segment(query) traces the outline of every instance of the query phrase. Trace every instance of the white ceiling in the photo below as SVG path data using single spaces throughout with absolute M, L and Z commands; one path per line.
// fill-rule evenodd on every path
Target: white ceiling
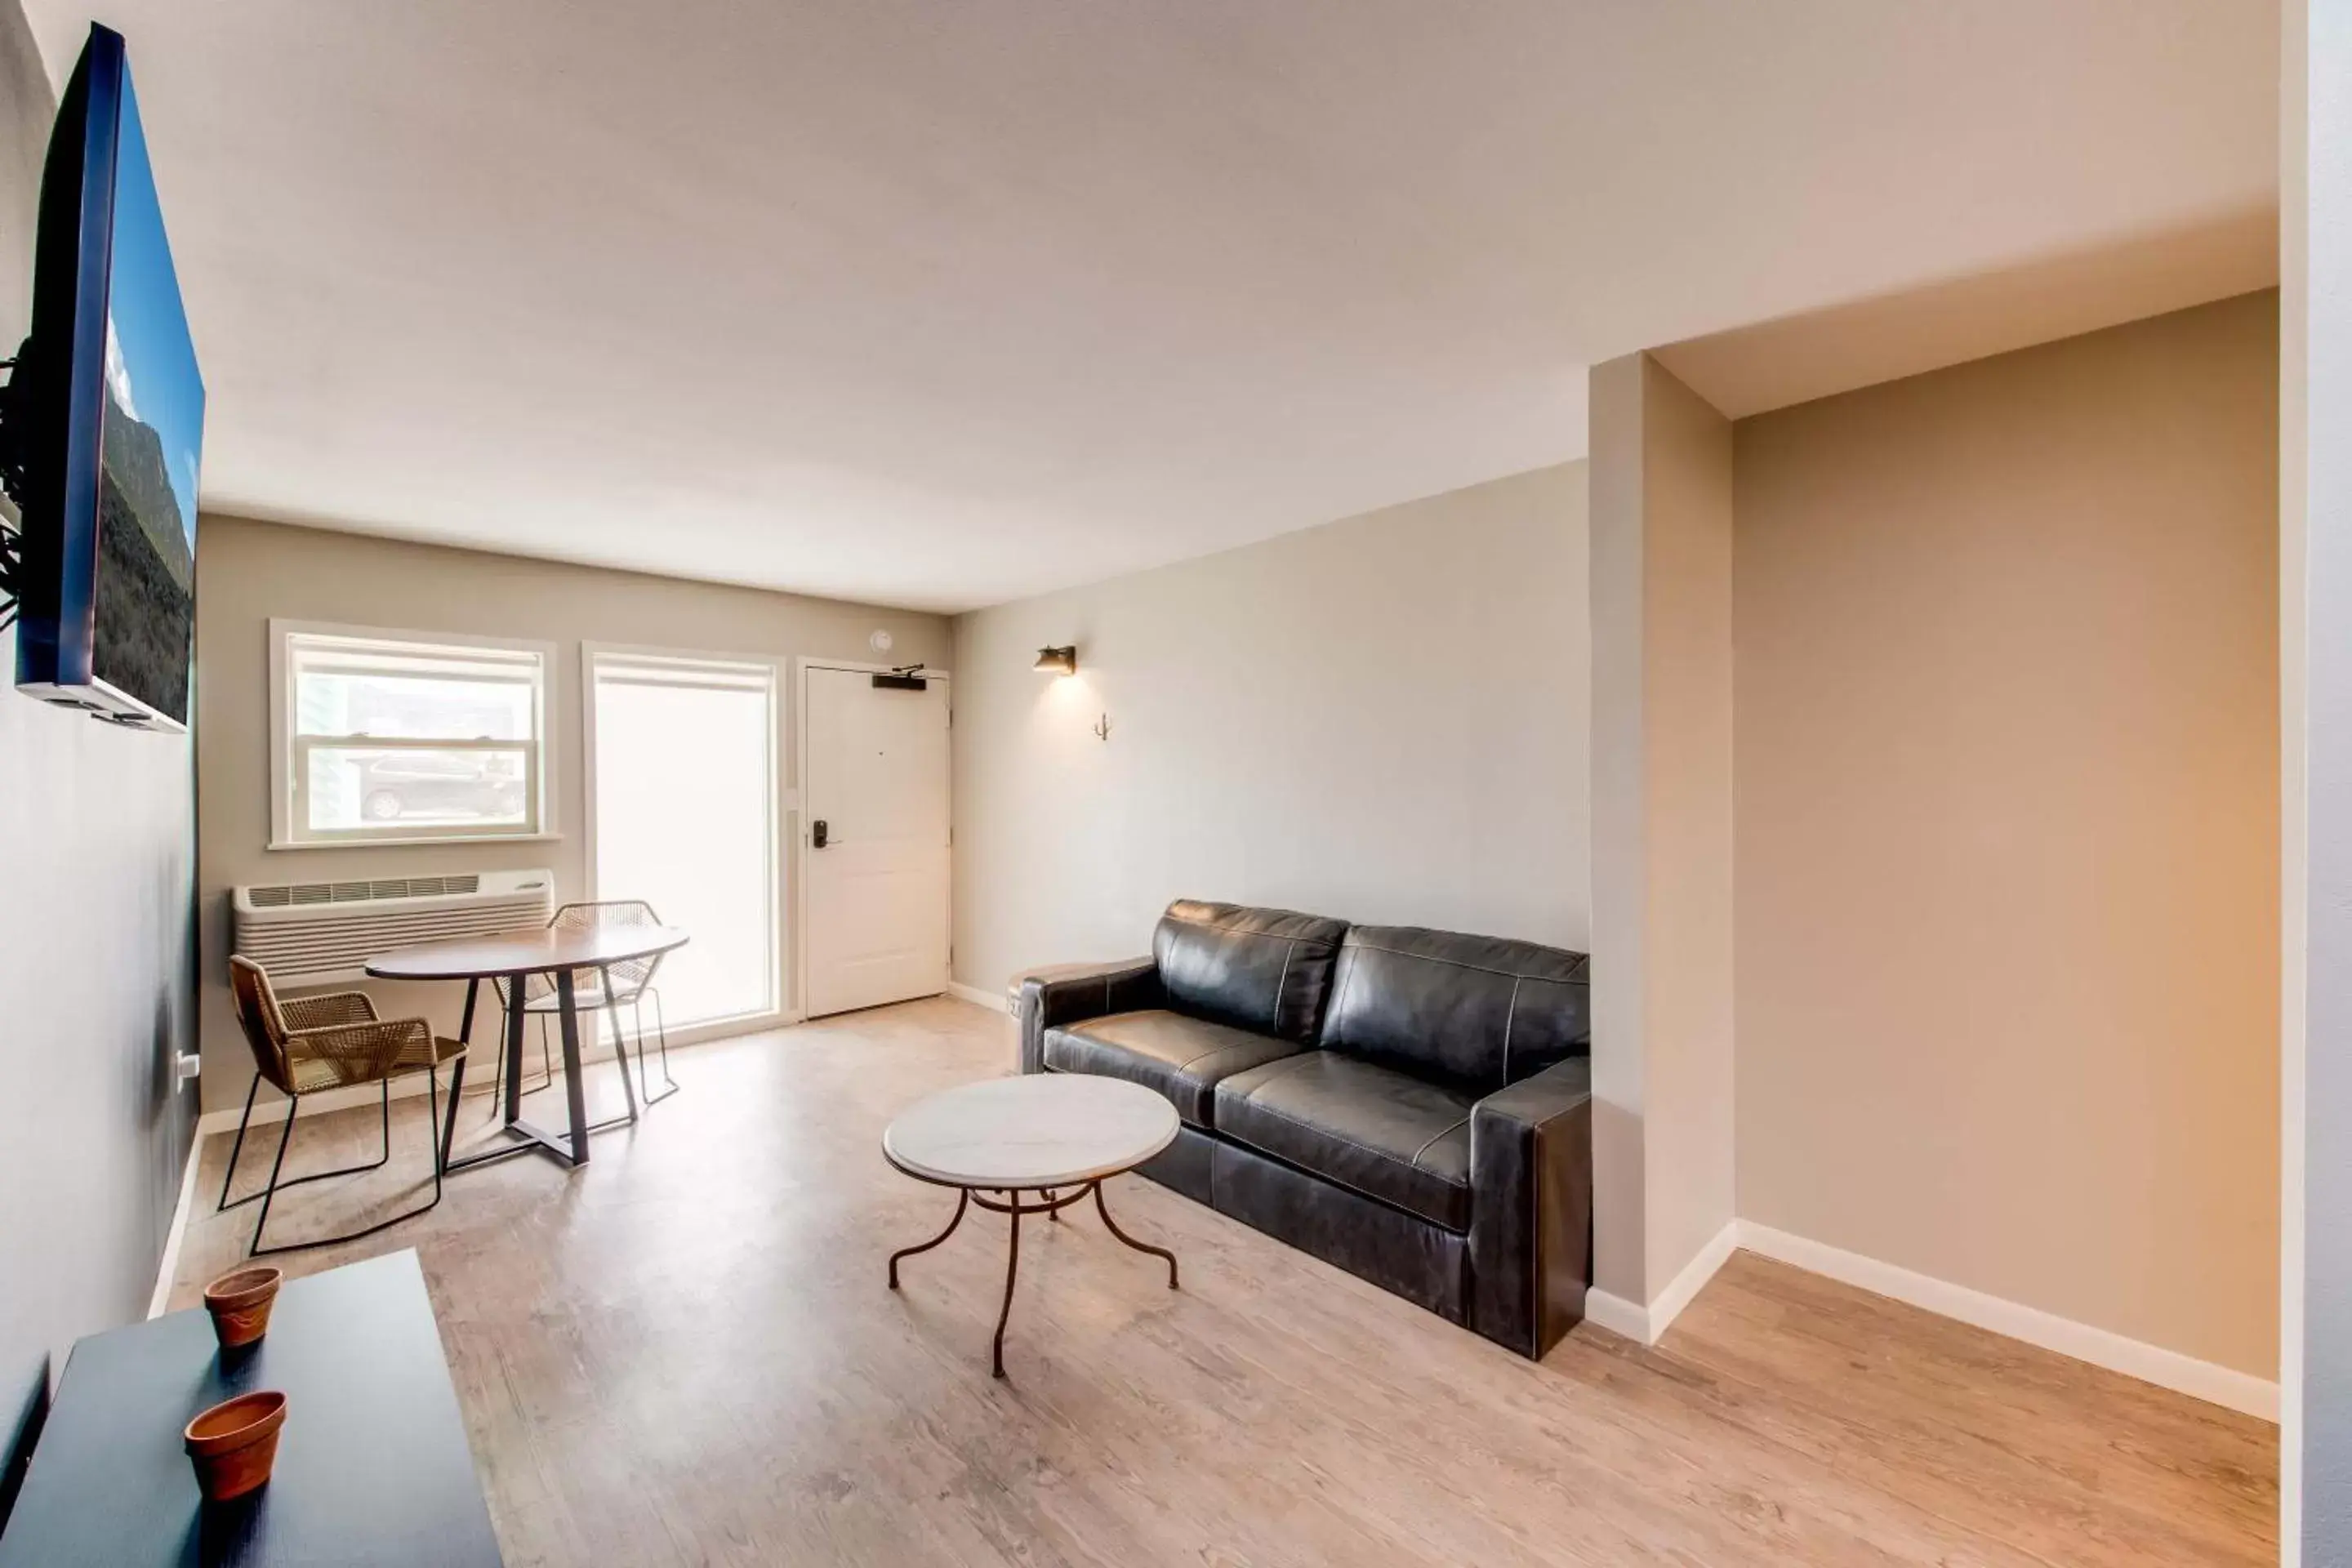
M 2239 216 L 2275 202 L 2277 19 L 2273 0 L 110 0 L 104 18 L 127 35 L 209 399 L 205 500 L 254 515 L 925 607 L 967 608 L 1160 563 L 1582 454 L 1584 366 L 1633 349 Z M 25 0 L 55 79 L 69 67 L 89 14 L 79 0 Z

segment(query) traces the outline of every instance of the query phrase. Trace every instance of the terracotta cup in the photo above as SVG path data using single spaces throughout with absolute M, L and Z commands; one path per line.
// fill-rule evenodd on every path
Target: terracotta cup
M 284 1393 L 268 1391 L 246 1394 L 206 1409 L 188 1423 L 183 1437 L 205 1500 L 218 1502 L 243 1496 L 268 1481 L 288 1406 Z
M 259 1341 L 265 1334 L 274 1301 L 283 1281 L 282 1272 L 275 1267 L 260 1266 L 239 1269 L 210 1282 L 203 1295 L 219 1344 L 224 1350 L 243 1347 Z

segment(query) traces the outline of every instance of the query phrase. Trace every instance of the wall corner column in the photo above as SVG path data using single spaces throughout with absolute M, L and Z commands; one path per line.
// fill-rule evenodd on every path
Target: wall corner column
M 2352 451 L 2340 436 L 2352 416 L 2352 4 L 2345 0 L 2289 0 L 2282 13 L 2281 457 L 2282 1006 L 2281 1546 L 2284 1563 L 2336 1563 L 2352 1555 Z
M 1596 365 L 1591 374 L 1591 620 L 1593 642 L 1592 850 L 1595 1284 L 1602 1323 L 1653 1340 L 1685 1295 L 1674 1289 L 1733 1220 L 1732 889 L 1732 425 L 1727 419 L 1643 353 Z

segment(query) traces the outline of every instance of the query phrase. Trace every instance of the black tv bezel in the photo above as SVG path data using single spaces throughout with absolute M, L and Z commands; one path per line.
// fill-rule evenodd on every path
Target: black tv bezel
M 16 685 L 26 694 L 132 727 L 180 731 L 187 725 L 95 675 L 95 625 L 105 388 L 105 350 L 123 106 L 129 95 L 127 51 L 122 36 L 95 23 L 62 97 L 45 163 L 40 195 L 31 331 L 16 375 L 30 384 L 13 390 L 26 429 L 27 496 L 22 530 Z

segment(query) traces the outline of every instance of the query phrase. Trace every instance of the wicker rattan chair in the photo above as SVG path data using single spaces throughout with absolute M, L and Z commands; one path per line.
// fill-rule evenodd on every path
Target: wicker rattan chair
M 575 1007 L 589 1018 L 601 1007 L 612 1020 L 615 1037 L 615 1050 L 624 1074 L 627 1064 L 617 1007 L 627 1005 L 634 1019 L 641 1102 L 647 1107 L 668 1098 L 680 1088 L 669 1075 L 666 1026 L 659 992 L 651 984 L 664 954 L 656 954 L 573 972 Z M 607 926 L 656 926 L 663 923 L 651 905 L 639 900 L 567 903 L 557 910 L 550 921 L 550 930 L 579 930 Z M 547 1034 L 548 1019 L 561 1011 L 552 974 L 527 975 L 522 987 L 524 1014 L 539 1017 L 542 1048 L 543 1080 L 526 1092 L 535 1092 L 552 1079 Z M 643 1006 L 649 998 L 655 1007 L 656 1040 L 666 1087 L 657 1093 L 651 1089 L 646 1061 Z M 507 980 L 493 979 L 502 1011 L 512 1005 Z M 610 994 L 604 990 L 606 974 L 610 976 Z M 504 1071 L 503 1050 L 498 1070 Z
M 436 1036 L 424 1019 L 380 1020 L 365 993 L 349 992 L 280 1002 L 264 969 L 243 956 L 231 956 L 232 984 L 236 1011 L 257 1069 L 244 1109 L 216 1212 L 258 1200 L 262 1205 L 247 1256 L 258 1256 L 354 1240 L 422 1214 L 438 1204 L 464 1076 L 465 1045 Z M 275 1194 L 283 1187 L 381 1168 L 390 1156 L 389 1091 L 392 1079 L 422 1071 L 427 1076 L 435 1190 L 433 1200 L 362 1229 L 308 1242 L 264 1246 L 263 1236 Z M 373 1162 L 280 1181 L 301 1098 L 327 1089 L 373 1083 L 381 1086 L 383 1153 Z M 259 1087 L 266 1080 L 289 1100 L 285 1127 L 265 1189 L 231 1203 L 228 1196 Z M 454 1062 L 446 1122 L 438 1105 L 438 1068 Z

